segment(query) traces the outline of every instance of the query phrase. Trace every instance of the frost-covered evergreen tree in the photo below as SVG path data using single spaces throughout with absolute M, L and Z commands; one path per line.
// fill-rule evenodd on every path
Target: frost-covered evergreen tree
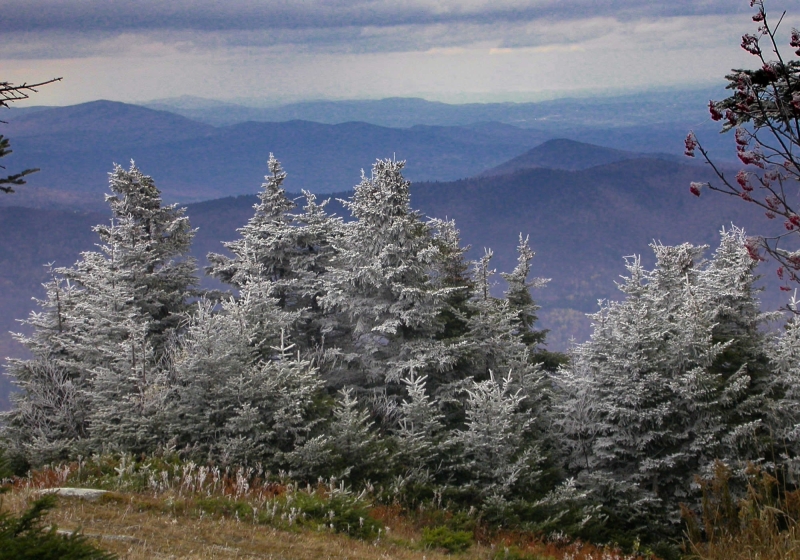
M 181 448 L 190 448 L 195 455 L 212 457 L 239 464 L 261 463 L 277 469 L 286 466 L 283 456 L 306 441 L 324 414 L 316 411 L 322 386 L 317 370 L 307 359 L 301 357 L 286 334 L 297 315 L 281 309 L 277 298 L 270 297 L 272 282 L 266 281 L 245 283 L 238 298 L 223 301 L 219 311 L 214 313 L 210 303 L 200 301 L 198 311 L 182 337 L 176 341 L 172 353 L 171 392 L 162 420 L 167 435 Z
M 403 483 L 432 484 L 442 469 L 442 464 L 446 455 L 444 440 L 445 434 L 444 417 L 440 410 L 436 399 L 431 397 L 426 388 L 427 376 L 416 377 L 413 373 L 402 381 L 407 389 L 408 396 L 400 404 L 400 413 L 396 433 L 398 445 L 398 463 L 402 468 Z
M 774 432 L 774 445 L 768 454 L 768 458 L 787 468 L 790 480 L 796 481 L 800 472 L 800 313 L 800 305 L 795 294 L 789 306 L 794 313 L 780 334 L 776 337 L 770 350 L 771 365 L 774 370 L 773 389 L 776 395 L 775 404 L 770 410 L 770 424 Z
M 764 422 L 765 384 L 760 381 L 762 356 L 757 355 L 761 337 L 756 328 L 766 318 L 760 314 L 752 285 L 755 262 L 747 254 L 740 231 L 722 232 L 722 243 L 710 262 L 700 260 L 704 247 L 652 245 L 658 261 L 654 271 L 645 271 L 638 258 L 628 263 L 629 275 L 620 287 L 626 298 L 620 302 L 606 302 L 594 316 L 594 331 L 590 341 L 573 349 L 571 364 L 556 379 L 563 394 L 558 407 L 559 422 L 568 450 L 568 466 L 579 475 L 579 481 L 594 491 L 596 499 L 608 504 L 626 527 L 644 529 L 646 523 L 678 521 L 678 503 L 689 501 L 692 479 L 718 459 L 734 462 L 761 457 L 758 441 Z M 729 352 L 738 347 L 750 352 Z
M 443 340 L 455 341 L 467 332 L 468 301 L 472 296 L 474 288 L 471 276 L 469 272 L 470 264 L 466 259 L 465 254 L 471 248 L 461 246 L 460 232 L 456 227 L 455 220 L 444 220 L 433 218 L 427 223 L 433 234 L 433 241 L 439 252 L 439 257 L 433 267 L 432 272 L 432 278 L 434 285 L 438 288 L 445 288 L 450 290 L 439 316 L 439 320 L 442 324 L 442 330 L 438 333 L 437 337 Z
M 331 313 L 339 313 L 345 318 L 350 340 L 343 344 L 347 367 L 331 373 L 337 383 L 363 386 L 382 386 L 388 383 L 397 383 L 412 370 L 429 375 L 431 380 L 452 366 L 452 359 L 443 343 L 435 337 L 444 328 L 439 319 L 445 300 L 454 289 L 435 284 L 431 274 L 441 256 L 430 228 L 409 205 L 409 182 L 402 176 L 403 162 L 379 159 L 373 166 L 371 177 L 363 176 L 351 199 L 344 202 L 355 220 L 345 225 L 342 238 L 336 245 L 338 252 L 326 277 L 326 294 L 323 299 L 324 308 Z
M 473 264 L 470 297 L 462 303 L 458 312 L 465 322 L 462 334 L 450 347 L 451 353 L 460 358 L 456 365 L 459 375 L 455 375 L 453 381 L 437 393 L 441 408 L 446 412 L 446 424 L 451 427 L 457 427 L 466 420 L 467 409 L 464 404 L 464 396 L 469 394 L 474 383 L 490 379 L 495 371 L 507 374 L 508 390 L 520 394 L 519 412 L 530 416 L 532 420 L 528 436 L 537 443 L 543 453 L 550 450 L 552 443 L 548 441 L 549 409 L 550 393 L 547 380 L 542 368 L 532 357 L 532 348 L 525 342 L 524 333 L 530 331 L 522 324 L 524 313 L 518 308 L 514 308 L 508 298 L 496 298 L 491 295 L 495 271 L 491 268 L 492 250 L 485 250 L 484 256 Z M 525 307 L 530 313 L 536 309 L 529 295 L 526 300 L 521 292 L 535 283 L 527 280 L 529 271 L 520 269 L 531 261 L 525 256 L 512 276 L 510 292 L 515 293 L 520 301 L 528 301 Z M 519 287 L 514 283 L 517 278 L 520 282 Z M 538 279 L 535 284 L 544 283 Z
M 84 253 L 73 267 L 56 269 L 53 282 L 48 285 L 48 299 L 42 303 L 44 313 L 32 315 L 30 321 L 36 330 L 32 337 L 20 337 L 33 353 L 33 359 L 14 363 L 10 371 L 24 390 L 16 398 L 16 408 L 7 415 L 8 427 L 19 427 L 31 416 L 42 417 L 51 406 L 37 395 L 63 394 L 57 429 L 51 423 L 48 436 L 40 429 L 37 436 L 37 451 L 24 443 L 25 430 L 7 431 L 15 447 L 27 450 L 26 457 L 37 462 L 57 451 L 61 455 L 107 446 L 137 450 L 146 447 L 150 406 L 158 401 L 154 393 L 161 384 L 159 370 L 168 341 L 179 326 L 196 282 L 194 262 L 186 256 L 193 233 L 183 212 L 175 206 L 162 206 L 159 192 L 152 180 L 132 165 L 128 172 L 117 165 L 110 175 L 111 195 L 107 197 L 113 213 L 112 224 L 94 227 L 101 240 L 98 251 Z
M 291 227 L 291 218 L 287 213 L 296 206 L 287 196 L 282 186 L 286 176 L 277 159 L 270 153 L 268 168 L 271 174 L 265 177 L 265 182 L 259 195 L 259 203 L 254 206 L 255 214 L 239 231 L 242 238 L 222 244 L 235 255 L 233 259 L 220 254 L 210 253 L 207 258 L 211 264 L 208 268 L 209 273 L 238 288 L 257 277 L 276 282 L 281 281 L 292 275 L 290 263 L 291 253 L 295 247 L 293 241 L 294 233 Z
M 352 388 L 342 388 L 339 392 L 336 406 L 333 410 L 333 416 L 323 433 L 297 446 L 295 450 L 286 456 L 295 472 L 307 478 L 321 477 L 339 479 L 346 479 L 351 482 L 375 481 L 386 477 L 393 467 L 385 436 L 378 430 L 367 409 L 361 404 Z
M 20 388 L 20 392 L 12 394 L 13 410 L 2 414 L 2 434 L 12 448 L 10 452 L 40 464 L 67 457 L 70 444 L 87 436 L 86 415 L 89 409 L 86 405 L 88 396 L 79 389 L 87 383 L 68 350 L 67 339 L 72 324 L 68 317 L 73 317 L 71 307 L 75 305 L 75 292 L 72 285 L 57 276 L 51 268 L 52 279 L 44 285 L 46 292 L 45 299 L 36 300 L 40 310 L 32 312 L 24 322 L 34 330 L 30 336 L 18 334 L 14 337 L 31 351 L 32 359 L 27 360 L 13 359 L 8 362 L 6 372 Z
M 177 328 L 189 306 L 188 302 L 198 282 L 195 261 L 187 255 L 194 235 L 184 210 L 175 204 L 163 206 L 160 193 L 151 177 L 143 174 L 133 163 L 128 171 L 117 165 L 110 175 L 109 186 L 112 194 L 107 199 L 113 214 L 112 225 L 100 225 L 95 227 L 103 245 L 109 246 L 113 244 L 117 245 L 116 262 L 125 283 L 133 290 L 134 304 L 148 319 L 148 339 L 159 357 L 171 333 Z
M 532 261 L 535 254 L 530 247 L 528 237 L 523 238 L 520 233 L 518 248 L 518 264 L 511 273 L 500 273 L 508 285 L 505 295 L 511 309 L 517 313 L 516 322 L 518 335 L 524 343 L 533 349 L 544 341 L 547 331 L 538 331 L 533 328 L 538 319 L 536 313 L 540 308 L 533 299 L 530 290 L 534 288 L 540 288 L 547 284 L 548 279 L 539 278 L 529 279 Z
M 506 371 L 529 360 L 530 348 L 524 341 L 524 331 L 528 330 L 522 323 L 523 319 L 521 310 L 513 307 L 509 299 L 494 298 L 491 294 L 493 283 L 492 278 L 496 271 L 490 267 L 493 254 L 492 250 L 486 250 L 484 256 L 474 263 L 472 283 L 473 287 L 472 297 L 466 304 L 467 328 L 463 338 L 468 350 L 470 359 L 469 376 L 482 380 L 489 376 L 489 371 Z
M 127 282 L 130 272 L 122 267 L 121 251 L 117 243 L 101 246 L 101 252 L 84 253 L 74 267 L 63 272 L 79 282 L 81 293 L 72 310 L 71 320 L 77 327 L 70 333 L 68 346 L 76 368 L 82 370 L 86 383 L 81 389 L 91 397 L 87 413 L 88 435 L 87 442 L 92 450 L 105 448 L 139 452 L 147 449 L 148 430 L 147 425 L 151 409 L 153 389 L 158 383 L 159 372 L 151 341 L 150 319 L 137 304 L 134 286 Z
M 182 336 L 173 340 L 170 355 L 170 393 L 164 410 L 159 421 L 165 428 L 165 433 L 181 447 L 190 446 L 202 453 L 213 455 L 218 449 L 217 439 L 222 437 L 222 429 L 233 413 L 233 408 L 239 404 L 237 398 L 226 391 L 227 380 L 238 376 L 254 362 L 256 353 L 250 344 L 250 324 L 241 306 L 231 300 L 222 301 L 220 312 L 214 314 L 211 302 L 201 300 Z
M 499 380 L 491 372 L 489 378 L 483 381 L 474 381 L 466 391 L 467 398 L 465 403 L 466 419 L 465 427 L 452 433 L 446 446 L 452 449 L 450 457 L 450 468 L 454 476 L 452 483 L 459 494 L 466 494 L 500 516 L 515 497 L 527 495 L 539 474 L 538 468 L 544 459 L 539 447 L 535 431 L 535 417 L 522 405 L 527 395 L 522 389 L 516 387 L 511 374 Z
M 299 312 L 296 324 L 292 326 L 291 335 L 304 352 L 324 346 L 324 336 L 331 331 L 330 322 L 322 318 L 319 301 L 324 293 L 322 275 L 326 272 L 330 259 L 334 256 L 333 242 L 339 234 L 340 220 L 325 213 L 327 201 L 317 204 L 315 194 L 304 192 L 306 203 L 301 213 L 291 214 L 297 205 L 287 197 L 283 185 L 286 175 L 277 159 L 271 153 L 268 165 L 271 174 L 265 177 L 253 217 L 240 230 L 241 238 L 224 244 L 234 257 L 211 253 L 207 256 L 211 264 L 207 272 L 240 289 L 248 283 L 267 280 L 271 283 L 270 297 L 276 299 L 282 309 Z

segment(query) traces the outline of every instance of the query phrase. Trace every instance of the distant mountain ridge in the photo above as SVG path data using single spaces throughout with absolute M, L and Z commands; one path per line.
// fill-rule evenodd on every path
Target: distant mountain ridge
M 43 135 L 55 135 L 60 137 L 65 134 L 101 133 L 111 140 L 135 145 L 143 140 L 163 139 L 165 141 L 203 137 L 215 132 L 216 127 L 187 118 L 173 112 L 154 110 L 136 105 L 104 100 L 98 100 L 71 106 L 43 108 L 35 111 L 22 110 L 19 118 L 15 118 L 17 111 L 13 109 L 6 114 L 10 116 L 8 125 L 4 128 L 16 138 L 39 137 Z
M 401 129 L 356 122 L 333 125 L 303 121 L 267 123 L 247 122 L 225 127 L 214 127 L 175 114 L 117 102 L 99 101 L 79 105 L 21 112 L 7 111 L 2 132 L 11 139 L 14 153 L 3 161 L 14 168 L 40 167 L 42 171 L 29 177 L 29 184 L 10 200 L 0 197 L 0 205 L 17 204 L 29 206 L 56 208 L 67 205 L 85 210 L 96 208 L 95 200 L 101 200 L 113 162 L 126 165 L 134 159 L 142 170 L 158 178 L 166 200 L 184 203 L 256 192 L 266 171 L 266 161 L 271 151 L 286 165 L 296 190 L 306 189 L 318 193 L 348 190 L 358 179 L 351 170 L 368 169 L 377 157 L 392 157 L 409 160 L 409 178 L 414 181 L 449 181 L 478 175 L 485 171 L 498 172 L 547 164 L 569 169 L 585 165 L 581 160 L 595 164 L 634 156 L 612 152 L 610 148 L 583 148 L 570 157 L 569 150 L 542 143 L 554 137 L 540 130 L 524 129 L 496 122 L 454 127 L 419 125 Z M 583 144 L 588 144 L 598 131 L 579 134 Z M 624 129 L 600 134 L 604 137 L 625 136 Z M 520 155 L 538 146 L 530 155 Z
M 418 124 L 445 126 L 459 126 L 492 121 L 526 128 L 531 127 L 552 130 L 579 126 L 601 128 L 631 126 L 675 121 L 694 122 L 706 116 L 708 98 L 722 98 L 726 92 L 721 87 L 662 91 L 650 91 L 595 97 L 571 97 L 529 102 L 446 103 L 415 97 L 395 97 L 380 99 L 303 101 L 270 106 L 257 106 L 246 102 L 224 101 L 188 96 L 142 102 L 143 106 L 174 112 L 199 121 L 215 125 L 226 125 L 249 121 L 275 122 L 294 120 L 308 120 L 330 124 L 357 121 L 392 127 L 408 127 Z
M 549 140 L 514 158 L 498 166 L 481 173 L 480 177 L 485 177 L 508 174 L 530 169 L 541 168 L 572 170 L 581 170 L 626 160 L 645 158 L 661 159 L 674 162 L 678 161 L 679 157 L 669 154 L 649 153 L 639 153 L 609 148 L 562 138 Z
M 33 175 L 12 204 L 58 207 L 66 202 L 79 205 L 89 192 L 101 197 L 113 162 L 126 166 L 133 158 L 143 171 L 157 178 L 167 200 L 185 202 L 256 192 L 266 172 L 266 162 L 271 151 L 288 167 L 297 190 L 304 189 L 319 193 L 348 190 L 359 178 L 352 170 L 368 169 L 377 157 L 392 157 L 413 161 L 409 179 L 445 181 L 475 175 L 515 156 L 547 139 L 538 131 L 493 124 L 458 127 L 415 126 L 407 129 L 388 128 L 360 122 L 333 125 L 302 121 L 267 123 L 246 122 L 226 127 L 212 127 L 175 114 L 117 102 L 99 101 L 80 105 L 20 113 L 6 112 L 2 133 L 12 139 L 13 154 L 3 162 L 16 168 L 39 167 L 42 171 Z M 12 203 L 0 197 L 0 204 Z
M 416 125 L 470 127 L 478 123 L 501 123 L 520 128 L 537 130 L 544 138 L 566 138 L 634 152 L 659 152 L 680 155 L 683 150 L 683 141 L 689 129 L 696 132 L 717 160 L 735 161 L 735 150 L 731 135 L 718 135 L 719 126 L 709 118 L 707 108 L 709 99 L 722 99 L 728 95 L 721 86 L 697 89 L 678 89 L 659 91 L 648 91 L 606 96 L 565 98 L 533 102 L 465 103 L 445 103 L 417 98 L 394 98 L 367 100 L 307 101 L 268 107 L 191 97 L 156 100 L 143 105 L 180 114 L 193 119 L 215 125 L 228 125 L 246 121 L 273 122 L 303 120 L 332 124 L 357 121 L 382 126 L 408 128 Z

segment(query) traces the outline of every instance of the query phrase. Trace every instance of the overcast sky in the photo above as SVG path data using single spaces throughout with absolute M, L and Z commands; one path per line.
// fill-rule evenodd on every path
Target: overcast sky
M 559 96 L 722 84 L 724 74 L 732 67 L 753 66 L 756 61 L 739 48 L 742 33 L 755 31 L 749 0 L 155 0 L 0 0 L 0 28 L 3 40 L 0 81 L 29 82 L 63 75 L 65 81 L 42 89 L 29 104 L 69 104 L 96 99 L 142 101 L 188 95 L 227 100 L 254 98 L 273 103 L 305 99 L 378 98 L 396 96 L 416 96 L 451 102 L 476 101 L 518 101 Z M 787 10 L 782 37 L 794 26 L 800 27 L 800 0 L 768 0 L 767 7 L 775 18 Z

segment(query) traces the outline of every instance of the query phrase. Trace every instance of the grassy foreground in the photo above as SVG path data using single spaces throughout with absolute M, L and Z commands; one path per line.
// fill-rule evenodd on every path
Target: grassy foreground
M 613 551 L 575 543 L 544 543 L 526 535 L 497 535 L 494 542 L 475 543 L 472 537 L 465 537 L 453 530 L 438 538 L 444 546 L 454 547 L 453 553 L 436 545 L 436 532 L 417 527 L 393 508 L 373 508 L 370 513 L 384 523 L 384 536 L 370 541 L 339 534 L 305 528 L 287 530 L 223 515 L 204 515 L 190 509 L 174 508 L 175 503 L 168 495 L 156 497 L 125 493 L 109 493 L 95 501 L 60 496 L 58 505 L 46 518 L 49 523 L 55 523 L 62 532 L 79 530 L 102 549 L 130 560 L 161 558 L 192 559 L 264 558 L 285 559 L 440 559 L 456 557 L 466 559 L 532 559 L 619 560 L 636 558 Z M 3 508 L 16 513 L 21 512 L 37 494 L 29 489 L 16 489 L 4 496 Z
M 79 531 L 98 547 L 126 559 L 180 558 L 369 559 L 440 559 L 445 558 L 535 560 L 635 560 L 644 556 L 624 554 L 614 549 L 556 538 L 545 539 L 532 533 L 494 531 L 468 515 L 430 506 L 409 512 L 396 505 L 389 506 L 373 503 L 367 490 L 357 495 L 335 481 L 320 482 L 317 486 L 299 487 L 290 481 L 279 481 L 253 469 L 223 470 L 186 463 L 170 463 L 155 459 L 137 463 L 126 457 L 105 457 L 34 471 L 27 477 L 13 480 L 9 492 L 1 496 L 0 509 L 19 515 L 48 488 L 82 487 L 107 490 L 94 500 L 59 495 L 57 507 L 49 511 L 45 520 L 63 532 Z
M 153 458 L 141 462 L 124 457 L 101 457 L 34 471 L 24 478 L 13 479 L 0 496 L 0 512 L 19 517 L 50 488 L 93 488 L 105 491 L 91 498 L 60 496 L 44 518 L 45 526 L 56 524 L 61 535 L 79 532 L 100 549 L 124 559 L 174 558 L 179 559 L 234 558 L 315 559 L 441 559 L 446 558 L 532 560 L 636 560 L 655 557 L 639 554 L 625 554 L 613 548 L 595 546 L 558 537 L 492 529 L 464 512 L 452 512 L 432 504 L 409 511 L 398 505 L 380 505 L 367 489 L 357 495 L 335 480 L 301 487 L 291 481 L 252 469 L 223 470 L 184 462 Z M 800 491 L 785 491 L 776 477 L 755 468 L 749 474 L 746 496 L 735 499 L 731 490 L 731 473 L 721 463 L 713 479 L 701 482 L 704 496 L 702 512 L 684 512 L 687 523 L 686 558 L 701 560 L 800 560 Z

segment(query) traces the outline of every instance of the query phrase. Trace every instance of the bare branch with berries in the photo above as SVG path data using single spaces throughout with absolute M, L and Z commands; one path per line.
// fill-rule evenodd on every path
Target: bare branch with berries
M 732 95 L 720 101 L 709 101 L 710 119 L 723 123 L 721 132 L 735 131 L 736 154 L 745 167 L 732 178 L 728 177 L 711 159 L 693 132 L 689 132 L 685 142 L 685 156 L 694 157 L 698 151 L 704 161 L 711 166 L 718 180 L 713 182 L 691 182 L 689 191 L 697 197 L 706 189 L 737 197 L 762 209 L 769 220 L 784 218 L 784 231 L 778 235 L 748 238 L 747 249 L 753 259 L 764 260 L 766 255 L 778 263 L 777 276 L 785 282 L 781 289 L 788 291 L 790 282 L 800 282 L 800 210 L 798 206 L 800 190 L 800 60 L 784 60 L 776 35 L 786 12 L 774 24 L 769 19 L 763 0 L 751 0 L 750 5 L 758 10 L 752 19 L 759 25 L 755 34 L 744 34 L 740 47 L 760 61 L 757 70 L 735 69 L 726 76 Z M 792 29 L 789 44 L 800 58 L 800 31 Z

